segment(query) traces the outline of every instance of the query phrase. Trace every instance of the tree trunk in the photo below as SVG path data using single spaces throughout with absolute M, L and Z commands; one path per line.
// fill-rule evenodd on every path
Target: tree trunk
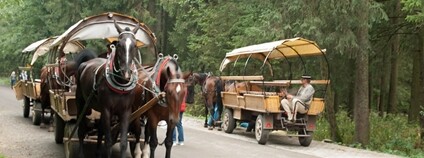
M 329 123 L 329 128 L 331 136 L 331 139 L 336 142 L 341 142 L 342 140 L 340 135 L 339 130 L 336 119 L 336 112 L 334 107 L 337 106 L 336 101 L 336 96 L 331 87 L 329 85 L 326 100 L 326 109 L 327 119 Z
M 383 57 L 383 60 L 381 66 L 382 70 L 380 71 L 382 72 L 380 78 L 380 92 L 378 106 L 378 110 L 379 116 L 383 116 L 384 114 L 386 102 L 387 85 L 388 75 L 388 68 L 389 62 L 388 64 L 388 59 L 387 55 L 390 54 L 385 51 L 382 51 L 385 53 L 382 53 Z
M 419 116 L 420 120 L 421 142 L 420 140 L 421 144 L 419 145 L 423 146 L 424 140 L 424 87 L 423 89 L 424 85 L 424 28 L 421 28 L 420 32 L 419 36 L 420 34 L 420 47 L 421 45 L 420 52 L 419 61 L 420 69 L 421 69 L 419 74 L 420 78 L 420 84 L 418 88 L 420 92 L 419 95 L 421 95 L 417 98 L 419 98 L 419 104 L 417 104 L 421 107 L 419 107 L 420 111 Z
M 391 42 L 392 47 L 391 66 L 390 82 L 389 95 L 389 99 L 387 112 L 390 113 L 396 113 L 397 109 L 397 89 L 398 69 L 398 56 L 400 48 L 400 36 L 397 32 L 393 37 L 392 41 Z M 395 16 L 393 17 L 397 17 L 400 16 L 400 10 L 401 8 L 400 1 L 396 1 L 395 7 L 394 8 L 394 12 Z M 396 26 L 400 23 L 400 18 L 393 18 L 393 25 Z
M 368 66 L 369 62 L 368 57 L 369 40 L 368 27 L 369 5 L 369 0 L 364 0 L 359 2 L 356 15 L 358 19 L 358 26 L 355 31 L 359 47 L 357 52 L 356 61 L 355 89 L 354 95 L 354 104 L 355 102 L 354 110 L 355 132 L 355 141 L 363 145 L 368 145 L 369 141 L 370 128 L 369 121 L 369 110 L 368 106 L 369 102 L 369 81 Z
M 354 104 L 355 106 L 354 99 L 355 83 L 354 78 L 353 78 L 349 80 L 348 85 L 349 86 L 348 91 L 348 105 L 347 110 L 349 117 L 353 119 L 354 114 Z M 349 60 L 349 67 L 350 65 L 352 72 L 350 73 L 355 74 L 355 61 L 350 59 Z
M 420 67 L 421 61 L 420 61 L 422 53 L 422 50 L 418 51 L 414 51 L 413 60 L 412 80 L 411 87 L 411 95 L 410 106 L 408 116 L 408 120 L 410 123 L 415 122 L 417 121 L 419 117 L 420 107 L 421 103 L 420 92 L 422 88 L 420 75 L 418 74 L 421 74 L 421 69 Z M 423 43 L 422 38 L 419 37 L 420 41 L 419 41 L 421 45 Z M 423 48 L 418 48 L 421 49 Z

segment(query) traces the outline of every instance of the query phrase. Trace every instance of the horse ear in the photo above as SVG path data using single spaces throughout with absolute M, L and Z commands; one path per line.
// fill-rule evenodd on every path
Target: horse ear
M 123 29 L 119 27 L 115 19 L 114 21 L 114 25 L 117 30 L 119 34 L 123 32 Z
M 135 25 L 137 26 L 131 31 L 135 34 L 136 34 L 140 27 L 140 24 Z

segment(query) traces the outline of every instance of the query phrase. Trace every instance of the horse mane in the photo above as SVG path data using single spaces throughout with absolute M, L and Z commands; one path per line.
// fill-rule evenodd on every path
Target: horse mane
M 93 59 L 97 57 L 98 56 L 94 53 L 95 52 L 89 49 L 84 49 L 74 57 L 75 65 L 77 67 L 73 67 L 76 69 L 74 70 L 78 69 L 78 66 L 82 63 L 91 59 Z

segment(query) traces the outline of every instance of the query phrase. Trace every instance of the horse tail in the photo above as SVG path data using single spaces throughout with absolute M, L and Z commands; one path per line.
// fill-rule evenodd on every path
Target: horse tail
M 78 70 L 78 67 L 84 62 L 88 61 L 97 57 L 97 55 L 92 51 L 88 49 L 86 49 L 82 50 L 74 59 L 75 65 L 75 70 Z
M 217 79 L 215 86 L 216 86 L 216 103 L 218 106 L 218 110 L 219 114 L 218 116 L 220 117 L 223 110 L 223 106 L 221 93 L 223 88 L 223 86 L 221 78 L 218 77 L 218 81 Z

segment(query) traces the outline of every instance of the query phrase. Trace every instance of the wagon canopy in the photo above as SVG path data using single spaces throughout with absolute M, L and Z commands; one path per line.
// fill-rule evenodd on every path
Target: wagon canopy
M 43 56 L 45 54 L 49 51 L 51 47 L 50 47 L 52 43 L 58 36 L 54 36 L 54 37 L 47 38 L 33 43 L 26 47 L 22 52 L 25 53 L 36 51 L 34 53 L 31 61 L 31 65 L 33 65 L 39 56 Z M 85 47 L 79 42 L 77 41 L 73 41 L 66 44 L 63 50 L 65 54 L 72 53 L 76 53 L 81 51 Z
M 293 38 L 291 39 L 287 39 L 271 42 L 260 44 L 248 46 L 236 49 L 228 53 L 227 53 L 220 66 L 220 71 L 223 71 L 228 64 L 232 62 L 236 61 L 240 58 L 253 58 L 258 59 L 262 61 L 267 64 L 271 68 L 269 60 L 273 59 L 292 58 L 296 57 L 313 56 L 317 56 L 324 55 L 325 50 L 321 50 L 317 44 L 313 41 L 308 40 L 303 38 Z
M 111 12 L 85 18 L 79 21 L 73 25 L 55 40 L 53 41 L 52 46 L 57 46 L 64 43 L 75 41 L 87 40 L 96 39 L 104 39 L 110 41 L 111 39 L 118 38 L 119 34 L 117 30 L 114 25 L 114 20 L 122 28 L 130 27 L 128 28 L 133 29 L 138 25 L 140 25 L 140 28 L 135 35 L 137 42 L 137 46 L 142 47 L 149 47 L 153 48 L 153 52 L 156 53 L 155 48 L 156 38 L 153 32 L 143 23 L 141 23 L 136 19 L 130 16 L 124 15 L 117 13 Z

